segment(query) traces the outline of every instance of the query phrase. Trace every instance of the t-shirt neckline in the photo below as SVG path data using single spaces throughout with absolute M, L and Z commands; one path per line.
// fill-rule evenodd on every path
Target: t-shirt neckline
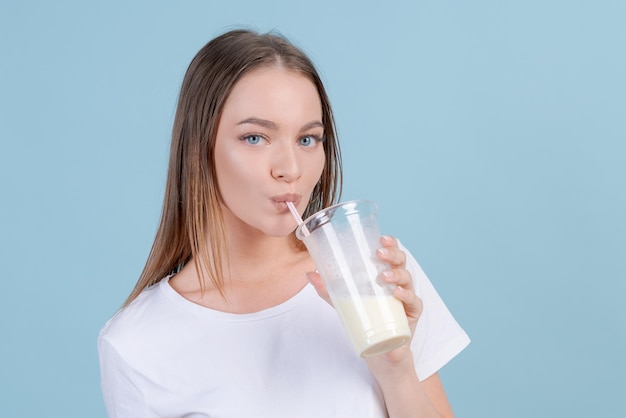
M 279 304 L 256 312 L 248 313 L 234 313 L 226 312 L 203 306 L 190 301 L 173 289 L 169 282 L 173 275 L 169 275 L 162 279 L 158 284 L 160 292 L 168 299 L 183 309 L 189 312 L 206 317 L 217 319 L 242 322 L 261 320 L 283 314 L 293 309 L 300 304 L 300 300 L 304 298 L 309 292 L 314 291 L 313 286 L 308 283 L 294 295 L 285 301 Z

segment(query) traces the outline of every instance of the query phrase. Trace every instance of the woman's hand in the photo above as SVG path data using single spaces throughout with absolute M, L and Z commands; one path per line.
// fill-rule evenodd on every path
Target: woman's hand
M 391 285 L 396 285 L 392 294 L 403 303 L 411 332 L 411 336 L 413 336 L 416 326 L 422 312 L 423 305 L 421 300 L 415 293 L 413 278 L 406 268 L 406 254 L 399 248 L 397 240 L 390 236 L 383 236 L 381 239 L 382 248 L 377 251 L 377 257 L 382 261 L 386 262 L 391 266 L 390 270 L 386 271 L 381 274 L 381 279 L 385 282 Z M 397 363 L 408 362 L 413 363 L 412 353 L 410 350 L 410 341 L 399 348 L 384 354 L 366 359 L 371 368 L 376 363 L 380 362 L 392 366 Z
M 384 354 L 364 358 L 372 374 L 378 382 L 382 390 L 389 417 L 454 417 L 437 374 L 420 383 L 416 373 L 413 355 L 409 341 L 402 346 Z M 381 241 L 382 246 L 377 252 L 377 257 L 391 266 L 390 270 L 382 273 L 380 277 L 384 282 L 396 286 L 393 291 L 393 295 L 403 303 L 412 337 L 422 312 L 423 305 L 421 300 L 415 293 L 413 279 L 406 267 L 406 255 L 399 247 L 396 239 L 389 236 L 382 236 Z M 307 273 L 308 279 L 322 298 L 332 305 L 328 293 L 320 275 L 314 271 Z
M 379 259 L 389 264 L 391 268 L 381 274 L 381 279 L 391 285 L 395 285 L 393 295 L 403 302 L 412 336 L 422 311 L 422 303 L 415 293 L 411 274 L 406 269 L 406 255 L 399 247 L 396 239 L 389 236 L 382 236 L 381 241 L 382 247 L 375 252 Z M 405 362 L 412 363 L 412 355 L 409 346 L 409 341 L 405 345 L 388 353 L 366 359 L 370 367 L 375 366 L 386 367 Z M 329 295 L 320 275 L 315 272 L 308 272 L 307 278 L 322 298 L 332 305 Z

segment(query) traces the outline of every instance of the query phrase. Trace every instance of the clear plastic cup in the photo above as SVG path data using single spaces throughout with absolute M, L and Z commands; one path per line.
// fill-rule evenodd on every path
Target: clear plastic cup
M 325 284 L 334 307 L 337 311 L 358 354 L 363 357 L 384 353 L 400 346 L 410 339 L 410 331 L 403 305 L 392 293 L 393 287 L 382 282 L 379 277 L 382 272 L 390 269 L 389 265 L 376 258 L 376 250 L 381 247 L 379 227 L 376 216 L 377 208 L 376 203 L 366 200 L 354 200 L 331 206 L 308 217 L 296 230 L 296 236 L 303 241 L 312 257 Z

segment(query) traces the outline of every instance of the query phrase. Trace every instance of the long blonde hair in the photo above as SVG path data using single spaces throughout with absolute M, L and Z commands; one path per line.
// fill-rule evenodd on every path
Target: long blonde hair
M 222 260 L 225 256 L 225 234 L 214 162 L 214 147 L 218 125 L 225 102 L 237 81 L 253 69 L 266 66 L 279 65 L 298 72 L 310 79 L 316 87 L 321 100 L 323 112 L 325 164 L 320 180 L 314 189 L 304 215 L 305 217 L 321 209 L 337 202 L 341 193 L 342 169 L 340 152 L 332 110 L 322 82 L 313 64 L 305 54 L 283 37 L 274 33 L 260 34 L 245 30 L 233 30 L 213 39 L 200 50 L 191 62 L 183 80 L 174 121 L 168 171 L 162 213 L 155 239 L 141 276 L 126 301 L 125 306 L 131 302 L 146 288 L 156 283 L 192 259 L 199 274 L 206 274 L 220 293 L 224 295 Z M 202 279 L 199 286 L 204 289 Z

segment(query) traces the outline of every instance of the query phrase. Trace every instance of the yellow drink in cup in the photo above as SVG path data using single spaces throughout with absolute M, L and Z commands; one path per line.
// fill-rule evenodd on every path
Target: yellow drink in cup
M 338 204 L 320 211 L 306 219 L 296 230 L 296 236 L 305 243 L 325 283 L 332 301 L 358 354 L 363 357 L 384 353 L 400 346 L 410 340 L 410 331 L 403 305 L 392 293 L 393 288 L 379 280 L 379 276 L 383 271 L 391 269 L 389 265 L 377 259 L 376 250 L 381 247 L 379 227 L 376 216 L 377 208 L 375 203 L 365 200 L 357 200 Z

